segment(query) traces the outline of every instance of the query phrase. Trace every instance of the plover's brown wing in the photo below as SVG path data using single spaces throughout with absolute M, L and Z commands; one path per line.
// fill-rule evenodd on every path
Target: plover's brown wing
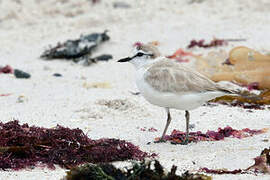
M 217 91 L 222 91 L 229 92 L 231 91 L 218 86 L 215 82 L 214 82 L 198 72 L 190 68 L 184 66 L 177 62 L 171 60 L 165 59 L 156 62 L 147 68 L 147 70 L 144 75 L 145 81 L 152 87 L 158 91 L 163 92 L 183 93 L 184 92 L 196 92 Z

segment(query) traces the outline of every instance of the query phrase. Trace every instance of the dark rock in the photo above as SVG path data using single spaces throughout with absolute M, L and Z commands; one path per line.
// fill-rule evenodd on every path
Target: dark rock
M 14 74 L 16 78 L 23 78 L 27 79 L 31 77 L 31 75 L 30 74 L 25 72 L 18 69 L 14 69 Z
M 53 76 L 58 77 L 62 77 L 62 74 L 58 73 L 54 73 Z

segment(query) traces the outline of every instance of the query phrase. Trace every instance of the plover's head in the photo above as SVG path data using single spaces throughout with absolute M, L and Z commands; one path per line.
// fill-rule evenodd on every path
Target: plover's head
M 137 68 L 144 64 L 148 63 L 152 61 L 156 58 L 160 56 L 160 52 L 158 50 L 154 45 L 150 44 L 135 43 L 137 44 L 133 45 L 135 46 L 134 55 L 130 57 L 128 57 L 118 60 L 118 62 L 129 62 L 136 66 Z

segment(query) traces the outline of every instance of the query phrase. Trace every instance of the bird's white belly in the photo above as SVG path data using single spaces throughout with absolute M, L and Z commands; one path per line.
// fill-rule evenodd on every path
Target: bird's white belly
M 215 91 L 210 91 L 201 93 L 195 92 L 172 93 L 170 92 L 161 92 L 154 89 L 147 83 L 145 81 L 143 77 L 144 76 L 138 76 L 136 82 L 137 86 L 139 90 L 146 100 L 152 104 L 162 107 L 172 108 L 182 110 L 191 110 L 196 108 L 200 106 L 207 101 L 223 95 L 226 93 Z

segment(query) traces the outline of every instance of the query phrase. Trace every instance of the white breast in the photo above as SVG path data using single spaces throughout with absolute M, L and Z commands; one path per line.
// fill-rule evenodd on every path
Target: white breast
M 196 108 L 200 106 L 205 102 L 220 96 L 223 96 L 225 93 L 217 91 L 209 91 L 200 93 L 194 92 L 177 93 L 163 92 L 158 91 L 152 88 L 144 79 L 144 75 L 146 71 L 144 68 L 141 68 L 137 70 L 136 77 L 136 84 L 139 90 L 146 100 L 152 104 L 162 107 L 166 107 L 171 108 L 182 110 L 191 110 Z

